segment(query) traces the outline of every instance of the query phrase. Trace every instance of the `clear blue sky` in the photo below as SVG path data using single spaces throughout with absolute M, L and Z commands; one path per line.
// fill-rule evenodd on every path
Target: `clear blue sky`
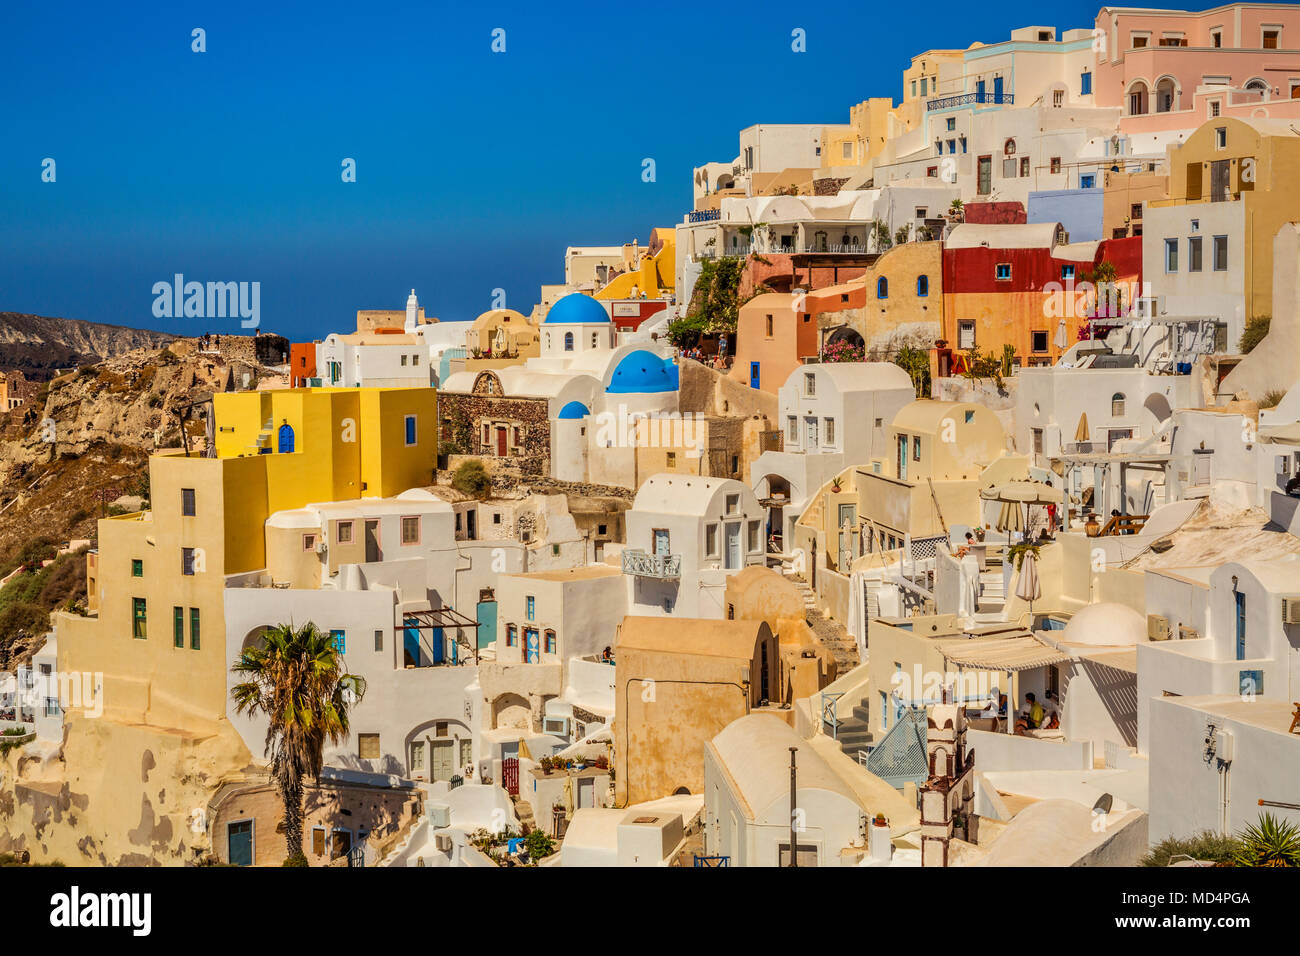
M 1091 25 L 1098 3 L 876 4 L 856 0 L 827 4 L 584 3 L 580 4 L 176 2 L 145 13 L 143 5 L 2 1 L 0 18 L 0 309 L 192 332 L 237 330 L 237 321 L 154 319 L 152 285 L 179 272 L 194 280 L 261 281 L 262 328 L 301 340 L 352 327 L 356 308 L 402 308 L 413 285 L 427 311 L 446 320 L 469 319 L 491 306 L 492 289 L 505 288 L 510 306 L 527 312 L 543 283 L 562 281 L 565 246 L 646 240 L 650 226 L 675 224 L 690 206 L 690 170 L 698 163 L 734 159 L 739 129 L 758 122 L 847 122 L 849 106 L 871 95 L 900 96 L 901 72 L 914 52 L 1004 38 L 1013 27 L 1047 22 L 1062 29 Z M 357 183 L 344 184 L 340 175 L 344 157 L 357 160 Z M 791 30 L 806 30 L 807 53 L 791 52 Z M 506 29 L 506 53 L 491 52 L 491 30 Z M 207 53 L 191 52 L 194 27 L 206 29 Z M 40 181 L 44 158 L 56 160 L 56 183 Z M 657 182 L 641 181 L 645 157 L 656 161 Z

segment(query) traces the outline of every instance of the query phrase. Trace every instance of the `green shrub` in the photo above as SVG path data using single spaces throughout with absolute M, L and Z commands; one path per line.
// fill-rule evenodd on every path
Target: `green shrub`
M 524 846 L 531 861 L 535 862 L 549 855 L 554 852 L 554 842 L 545 832 L 539 829 L 532 829 L 524 838 Z
M 491 490 L 491 479 L 481 461 L 471 460 L 462 463 L 455 471 L 452 478 L 452 487 L 461 492 L 479 499 L 487 498 Z
M 1237 839 L 1237 849 L 1233 862 L 1242 867 L 1300 867 L 1300 826 L 1275 817 L 1269 813 L 1263 813 L 1256 824 L 1248 824 Z
M 1139 861 L 1139 865 L 1146 867 L 1165 867 L 1178 860 L 1188 858 L 1219 863 L 1231 863 L 1238 852 L 1238 840 L 1208 830 L 1188 838 L 1167 838 L 1150 848 L 1147 854 Z
M 1271 316 L 1267 315 L 1253 317 L 1247 321 L 1239 342 L 1239 353 L 1248 355 L 1263 339 L 1268 334 L 1271 324 Z
M 282 864 L 283 867 L 307 867 L 310 865 L 305 855 L 306 854 L 300 853 L 287 857 Z

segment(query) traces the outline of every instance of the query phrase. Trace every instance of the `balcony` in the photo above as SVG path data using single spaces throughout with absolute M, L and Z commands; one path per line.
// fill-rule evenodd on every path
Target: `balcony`
M 1014 105 L 1014 94 L 1006 93 L 989 93 L 969 93 L 929 100 L 926 105 L 927 111 L 933 111 L 971 105 Z
M 650 554 L 642 550 L 625 549 L 622 553 L 622 573 L 662 580 L 676 581 L 680 579 L 681 555 L 664 555 Z
M 765 452 L 769 451 L 780 452 L 784 451 L 784 433 L 780 430 L 764 430 L 759 433 L 759 440 L 760 452 Z
M 719 209 L 707 209 L 705 210 L 693 210 L 688 212 L 686 218 L 687 223 L 699 223 L 719 220 L 721 214 Z

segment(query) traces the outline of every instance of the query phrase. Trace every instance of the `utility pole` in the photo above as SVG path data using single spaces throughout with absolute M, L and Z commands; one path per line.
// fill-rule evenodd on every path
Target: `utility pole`
M 797 747 L 788 747 L 790 754 L 790 859 L 789 866 L 797 869 L 797 848 L 796 806 L 797 776 L 796 761 Z

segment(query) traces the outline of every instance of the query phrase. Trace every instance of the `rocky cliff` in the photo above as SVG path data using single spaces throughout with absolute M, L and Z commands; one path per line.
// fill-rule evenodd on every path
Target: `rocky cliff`
M 172 334 L 79 320 L 48 317 L 10 312 L 0 312 L 0 371 L 19 370 L 32 379 L 47 380 L 59 370 L 102 361 L 140 348 L 157 349 L 176 339 Z

